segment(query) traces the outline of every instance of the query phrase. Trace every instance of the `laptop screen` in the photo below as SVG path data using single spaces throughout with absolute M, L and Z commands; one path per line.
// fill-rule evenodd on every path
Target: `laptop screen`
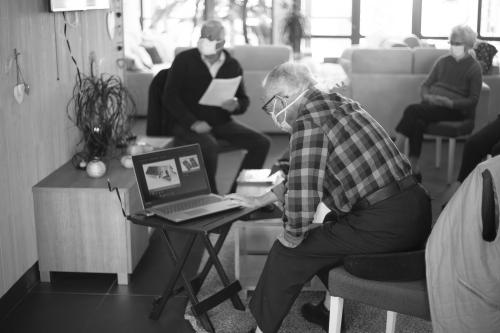
M 144 208 L 149 208 L 156 205 L 199 195 L 206 194 L 211 192 L 200 148 L 198 144 L 173 148 L 132 156 L 135 173 Z

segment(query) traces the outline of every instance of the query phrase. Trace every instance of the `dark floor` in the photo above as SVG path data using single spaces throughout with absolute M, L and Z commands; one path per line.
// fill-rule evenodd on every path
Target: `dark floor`
M 128 286 L 118 286 L 115 274 L 52 273 L 53 284 L 40 283 L 16 306 L 0 324 L 0 332 L 10 333 L 35 332 L 107 332 L 140 332 L 144 333 L 151 332 L 193 332 L 192 328 L 183 318 L 187 297 L 181 294 L 169 301 L 158 321 L 150 320 L 148 316 L 153 298 L 161 292 L 171 267 L 165 246 L 160 240 L 159 234 L 153 233 L 148 249 L 132 275 Z M 443 145 L 443 166 L 439 169 L 434 169 L 434 145 L 430 142 L 425 142 L 423 152 L 423 173 L 424 183 L 434 198 L 445 189 L 447 145 Z M 287 137 L 276 135 L 273 139 L 272 148 L 265 166 L 269 167 L 287 145 Z M 201 256 L 201 246 L 197 246 L 198 252 L 188 263 L 188 270 L 191 274 L 197 270 Z M 458 142 L 455 166 L 457 170 L 463 144 Z M 184 243 L 182 237 L 172 237 L 177 245 Z M 218 182 L 228 182 L 223 177 L 218 177 Z M 226 168 L 227 163 L 222 163 L 219 168 Z M 229 184 L 223 184 L 220 188 L 228 188 Z M 434 206 L 435 217 L 439 209 Z

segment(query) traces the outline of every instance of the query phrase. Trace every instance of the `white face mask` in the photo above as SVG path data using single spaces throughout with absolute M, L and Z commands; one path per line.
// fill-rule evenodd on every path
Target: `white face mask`
M 465 54 L 465 49 L 464 45 L 451 45 L 450 50 L 451 55 L 457 60 L 462 58 Z
M 198 49 L 202 55 L 207 56 L 213 55 L 216 54 L 217 50 L 217 46 L 216 46 L 219 41 L 216 40 L 212 41 L 206 38 L 200 38 L 198 42 Z
M 308 90 L 305 90 L 290 103 L 284 108 L 275 114 L 274 110 L 276 105 L 277 100 L 274 101 L 273 107 L 273 111 L 271 112 L 271 116 L 275 124 L 282 130 L 289 133 L 292 131 L 292 127 L 287 123 L 286 118 L 286 111 L 304 95 L 307 91 Z M 283 113 L 285 113 L 283 116 L 282 121 L 278 121 L 278 116 Z

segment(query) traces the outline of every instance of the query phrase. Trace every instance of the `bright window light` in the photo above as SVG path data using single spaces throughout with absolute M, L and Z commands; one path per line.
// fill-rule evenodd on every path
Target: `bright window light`
M 472 29 L 476 30 L 477 26 L 478 6 L 478 0 L 422 0 L 422 22 L 421 27 L 423 36 L 436 37 L 448 37 L 453 27 L 459 24 L 468 24 Z
M 361 0 L 360 19 L 360 31 L 361 35 L 369 37 L 375 35 L 379 36 L 381 35 L 389 37 L 398 37 L 410 35 L 412 30 L 412 0 Z

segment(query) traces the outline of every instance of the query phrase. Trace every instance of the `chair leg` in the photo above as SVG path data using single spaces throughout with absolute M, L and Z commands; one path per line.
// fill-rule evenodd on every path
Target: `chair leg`
M 442 138 L 440 137 L 436 137 L 436 141 L 435 160 L 435 164 L 436 168 L 440 168 L 441 163 L 442 145 Z
M 454 138 L 450 138 L 449 140 L 448 157 L 448 161 L 447 180 L 447 184 L 451 184 L 453 175 L 454 167 L 454 157 L 455 153 L 456 139 Z
M 387 311 L 387 312 L 386 333 L 394 333 L 395 331 L 397 317 L 397 313 L 392 311 Z
M 341 326 L 343 309 L 343 305 L 344 299 L 340 297 L 331 296 L 330 299 L 330 309 L 329 328 L 328 332 L 331 333 L 340 333 L 341 331 Z

